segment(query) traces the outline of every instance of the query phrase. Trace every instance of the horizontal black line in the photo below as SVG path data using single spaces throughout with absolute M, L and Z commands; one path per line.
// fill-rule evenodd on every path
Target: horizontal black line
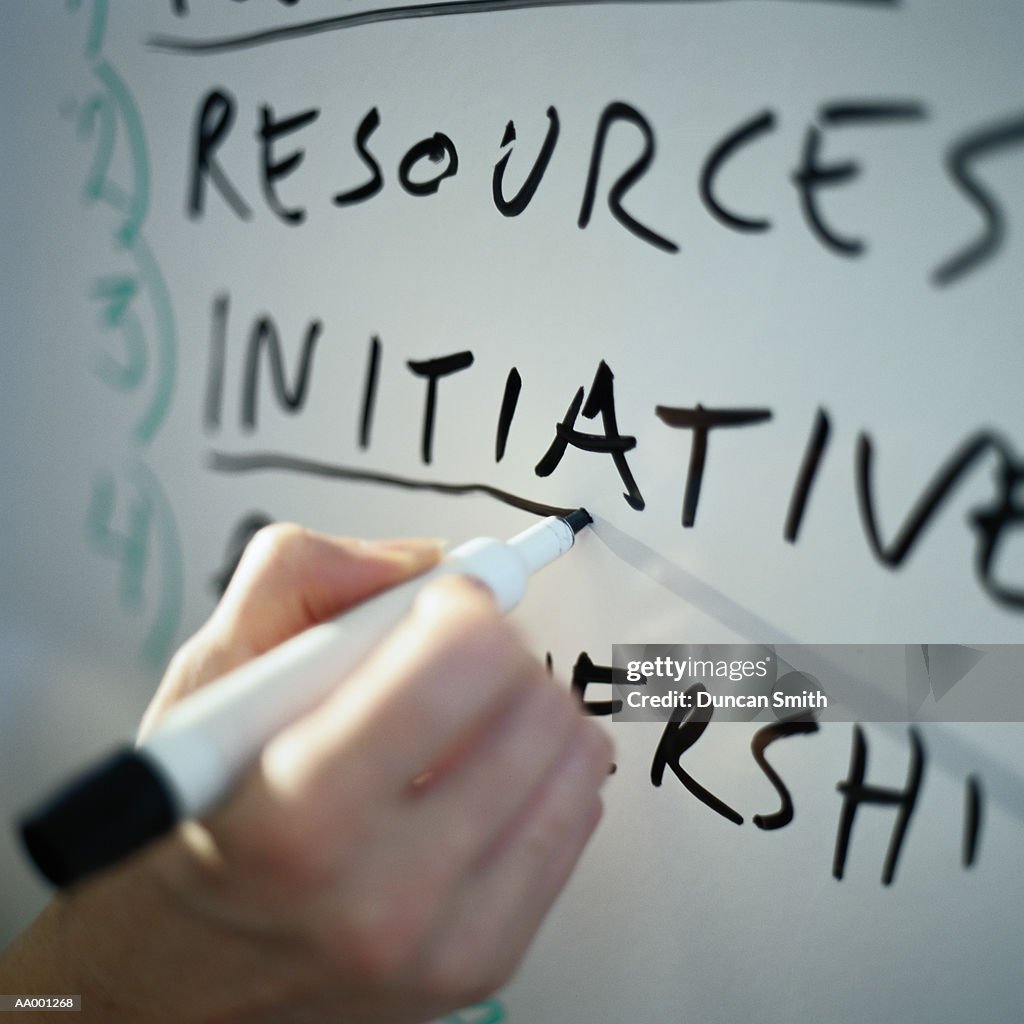
M 240 454 L 211 451 L 208 464 L 214 472 L 239 474 L 249 472 L 278 471 L 295 473 L 329 479 L 453 495 L 481 494 L 512 507 L 541 516 L 566 516 L 575 509 L 540 503 L 482 483 L 455 483 L 424 480 L 360 469 L 274 452 L 259 452 Z
M 922 119 L 927 116 L 927 109 L 919 102 L 909 101 L 908 102 L 870 103 L 838 103 L 828 104 L 821 108 L 821 119 L 827 123 L 837 125 L 867 121 L 903 120 Z
M 355 28 L 392 21 L 469 14 L 494 13 L 505 11 L 555 7 L 669 3 L 721 3 L 735 0 L 453 0 L 449 2 L 412 4 L 407 6 L 379 8 L 353 14 L 333 16 L 250 33 L 204 40 L 172 35 L 154 35 L 147 41 L 151 48 L 171 53 L 197 55 L 219 53 L 256 47 L 338 30 Z M 900 0 L 776 0 L 779 2 L 822 3 L 888 8 L 898 7 Z

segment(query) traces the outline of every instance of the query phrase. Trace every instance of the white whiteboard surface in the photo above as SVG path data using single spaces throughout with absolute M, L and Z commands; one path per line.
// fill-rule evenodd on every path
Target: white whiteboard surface
M 1018 3 L 756 2 L 393 4 L 324 0 L 125 3 L 8 4 L 3 11 L 2 311 L 3 471 L 0 776 L 7 817 L 87 757 L 130 734 L 168 655 L 209 613 L 239 525 L 256 515 L 351 535 L 506 536 L 532 521 L 512 500 L 591 509 L 598 523 L 517 612 L 535 647 L 567 679 L 581 654 L 610 665 L 610 643 L 1019 643 L 1024 640 L 1024 549 L 1019 538 L 1024 436 L 1024 71 L 1019 60 L 1024 16 Z M 619 749 L 601 831 L 519 976 L 493 1003 L 463 1016 L 522 1024 L 674 1020 L 1005 1021 L 1019 1017 L 1024 775 L 1019 724 L 951 725 L 923 731 L 926 774 L 891 885 L 879 881 L 895 812 L 859 810 L 841 882 L 832 867 L 854 727 L 839 724 L 773 745 L 768 756 L 794 797 L 794 822 L 765 832 L 751 818 L 777 809 L 778 795 L 749 752 L 758 723 L 712 726 L 686 756 L 685 769 L 744 817 L 738 828 L 693 797 L 669 771 L 660 787 L 649 780 L 662 726 L 609 724 Z M 2 936 L 15 934 L 46 896 L 5 834 Z M 871 781 L 901 786 L 911 756 L 905 727 L 865 725 Z M 665 422 L 702 406 L 753 421 L 710 429 L 699 497 L 693 500 L 693 429 Z M 964 465 L 902 553 L 892 549 L 913 507 L 959 454 Z M 279 333 L 286 402 L 275 393 L 267 347 L 247 393 L 247 362 L 261 317 Z M 502 199 L 519 193 L 548 138 L 555 148 L 525 209 L 506 217 L 493 198 L 495 167 L 506 155 Z M 976 861 L 962 865 L 965 785 L 978 778 L 984 805 Z M 870 546 L 857 456 L 870 443 L 869 498 L 889 565 Z M 495 450 L 512 368 L 522 382 L 499 461 Z M 426 439 L 426 374 L 439 371 L 431 437 Z M 297 386 L 304 339 L 315 336 L 304 392 Z M 203 106 L 209 174 L 195 169 Z M 625 446 L 618 463 L 579 434 Z M 375 179 L 383 184 L 361 201 L 334 202 Z M 425 155 L 439 132 L 450 142 L 437 163 Z M 302 153 L 287 174 L 260 170 Z M 689 470 L 692 525 L 683 527 Z

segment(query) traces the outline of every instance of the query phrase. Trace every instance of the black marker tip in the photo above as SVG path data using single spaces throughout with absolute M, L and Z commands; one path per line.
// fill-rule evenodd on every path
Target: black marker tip
M 578 534 L 585 527 L 592 524 L 593 520 L 589 513 L 582 507 L 571 512 L 564 517 L 564 521 L 570 526 L 574 535 Z

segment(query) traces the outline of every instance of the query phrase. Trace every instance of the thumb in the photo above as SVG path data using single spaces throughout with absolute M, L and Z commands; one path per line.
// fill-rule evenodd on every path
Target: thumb
M 441 546 L 434 540 L 413 539 L 376 542 L 326 536 L 293 524 L 276 524 L 259 531 L 248 545 L 234 575 L 209 624 L 223 635 L 224 642 L 247 649 L 249 657 L 263 653 L 310 626 L 326 621 L 364 599 L 420 573 L 437 562 Z
M 275 524 L 259 531 L 248 544 L 228 587 L 208 623 L 176 654 L 142 723 L 140 735 L 144 735 L 168 707 L 196 689 L 314 625 L 332 618 L 362 600 L 431 568 L 440 558 L 441 542 L 427 539 L 407 539 L 376 542 L 326 536 L 293 524 Z

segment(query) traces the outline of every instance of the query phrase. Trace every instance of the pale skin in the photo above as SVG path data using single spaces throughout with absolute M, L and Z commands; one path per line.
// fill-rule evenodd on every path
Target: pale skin
M 130 860 L 56 897 L 0 961 L 0 993 L 82 994 L 82 1022 L 204 1024 L 418 1024 L 484 998 L 509 979 L 576 864 L 601 815 L 600 790 L 613 755 L 606 733 L 583 714 L 567 687 L 550 678 L 481 586 L 454 577 L 427 587 L 409 616 L 323 704 L 279 733 L 229 799 L 201 823 L 190 823 Z M 176 654 L 140 728 L 145 735 L 181 697 L 290 637 L 378 591 L 429 568 L 440 554 L 429 541 L 370 543 L 330 538 L 292 526 L 274 526 L 256 536 L 211 620 Z

